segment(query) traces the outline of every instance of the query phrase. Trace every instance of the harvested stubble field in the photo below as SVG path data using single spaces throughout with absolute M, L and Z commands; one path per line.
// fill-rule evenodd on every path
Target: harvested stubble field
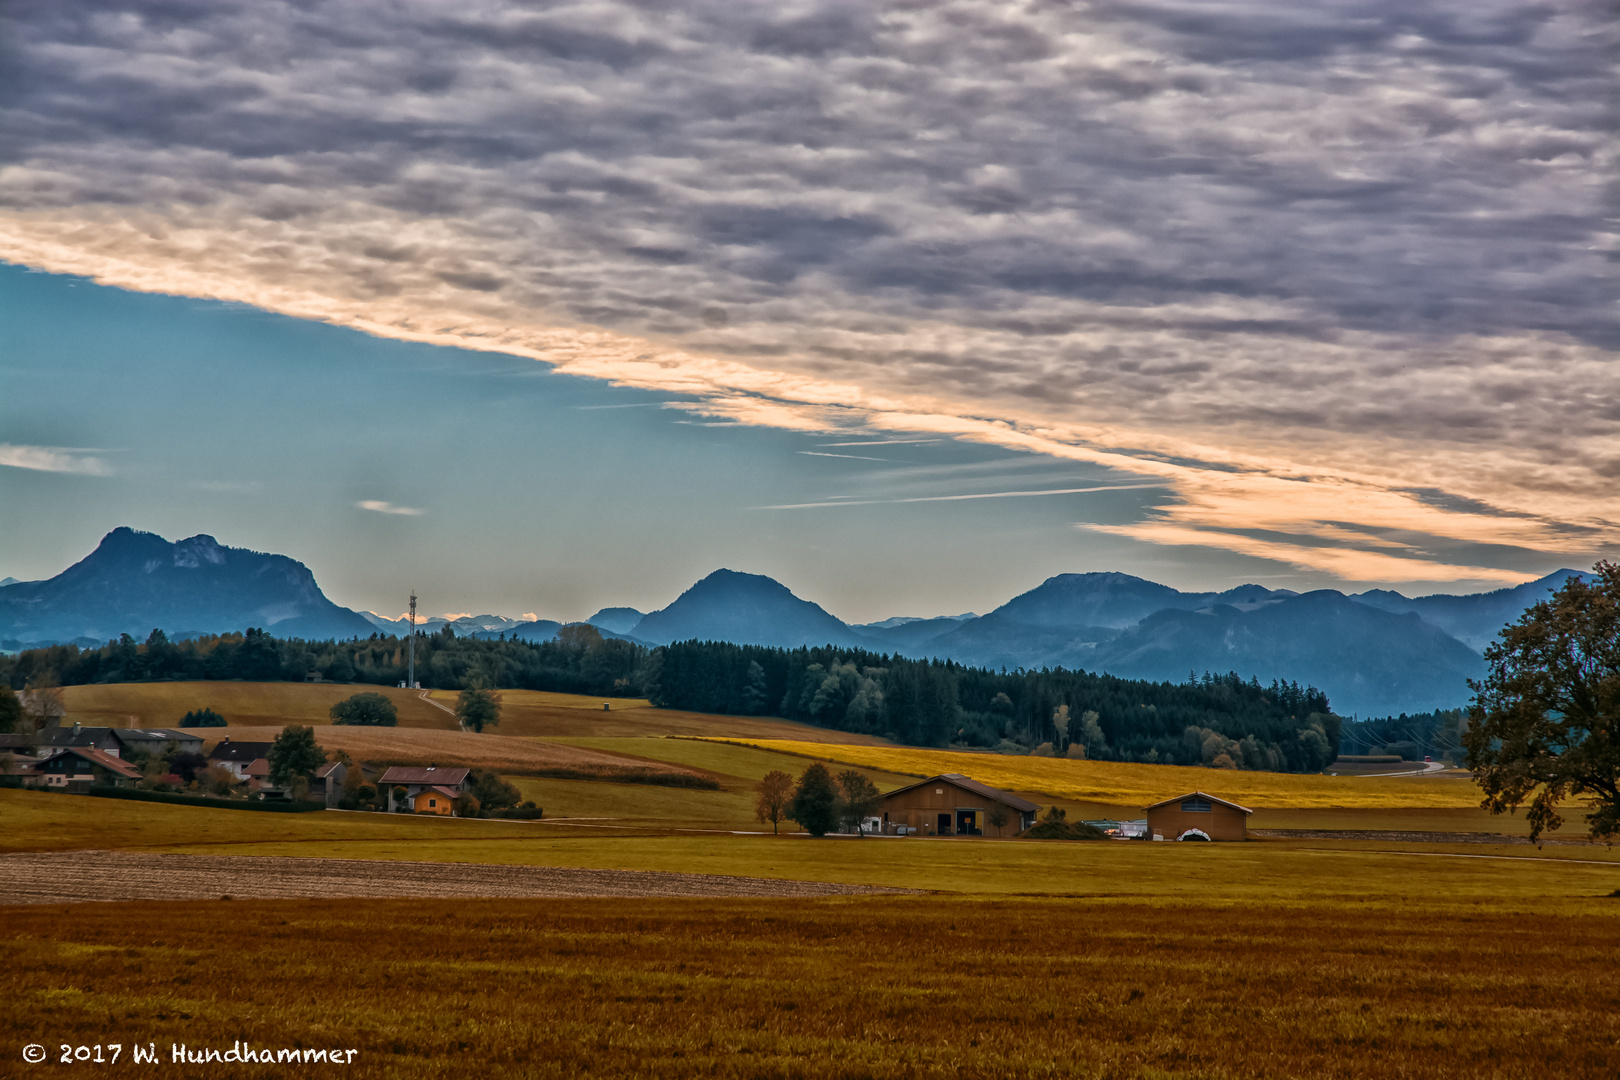
M 250 901 L 11 907 L 0 918 L 6 1056 L 28 1043 L 83 1045 L 156 1043 L 166 1060 L 171 1047 L 354 1047 L 350 1075 L 406 1080 L 446 1077 L 833 1077 L 1386 1078 L 1612 1078 L 1620 1068 L 1620 920 L 1594 903 L 1460 906 L 1344 903 L 1330 897 L 1266 906 L 1200 901 L 866 897 L 793 902 L 708 900 Z M 260 1075 L 216 1066 L 195 1075 Z
M 0 855 L 0 905 L 94 901 L 304 898 L 421 898 L 732 897 L 800 898 L 895 891 L 872 887 L 772 879 L 662 872 L 484 864 L 225 856 L 92 851 Z
M 357 760 L 375 763 L 483 767 L 506 773 L 534 775 L 569 774 L 584 779 L 684 777 L 696 780 L 710 779 L 704 774 L 686 767 L 542 740 L 493 734 L 419 728 L 334 726 L 317 730 L 316 740 L 328 752 L 342 751 Z M 210 747 L 227 734 L 235 741 L 273 741 L 283 728 L 279 727 L 237 727 L 208 729 Z
M 788 754 L 832 760 L 856 766 L 915 776 L 961 773 L 996 787 L 1087 803 L 1127 806 L 1141 806 L 1197 788 L 1253 808 L 1293 808 L 1436 809 L 1477 807 L 1478 789 L 1466 778 L 1369 778 L 1203 769 L 1173 766 L 1017 756 L 890 746 L 833 746 L 783 740 L 725 740 Z
M 175 727 L 186 712 L 206 706 L 223 715 L 231 726 L 262 727 L 289 724 L 326 725 L 332 705 L 360 692 L 384 694 L 396 707 L 400 727 L 455 730 L 456 721 L 442 706 L 454 710 L 457 692 L 431 689 L 425 701 L 420 692 L 366 684 L 206 681 L 73 685 L 62 690 L 69 723 L 125 727 Z M 653 708 L 645 699 L 615 698 L 511 689 L 501 690 L 502 716 L 498 731 L 508 736 L 543 737 L 719 736 L 881 744 L 875 737 L 843 733 L 773 718 L 719 716 Z

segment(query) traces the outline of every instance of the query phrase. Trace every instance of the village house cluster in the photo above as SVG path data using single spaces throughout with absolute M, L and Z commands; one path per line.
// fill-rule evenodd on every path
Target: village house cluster
M 204 768 L 236 793 L 263 800 L 302 799 L 335 808 L 360 781 L 374 792 L 377 810 L 448 816 L 463 810 L 472 785 L 471 769 L 460 767 L 394 765 L 381 769 L 341 761 L 327 762 L 316 769 L 304 788 L 296 793 L 271 782 L 271 743 L 222 738 L 203 756 L 204 737 L 197 730 L 94 727 L 76 723 L 71 726 L 48 726 L 35 733 L 0 735 L 0 755 L 11 759 L 6 772 L 29 786 L 82 793 L 94 786 L 131 787 L 141 784 L 180 791 L 189 781 L 173 769 L 178 761 L 190 764 L 192 789 L 202 787 L 196 778 Z M 953 772 L 925 779 L 881 795 L 876 812 L 857 827 L 864 833 L 893 836 L 1010 838 L 1034 828 L 1040 805 Z M 1147 806 L 1142 819 L 1084 821 L 1109 837 L 1153 840 L 1240 841 L 1246 839 L 1249 808 L 1199 790 Z

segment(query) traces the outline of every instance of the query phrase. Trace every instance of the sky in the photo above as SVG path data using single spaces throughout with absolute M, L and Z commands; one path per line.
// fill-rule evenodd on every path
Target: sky
M 715 567 L 767 573 L 849 621 L 986 610 L 1054 573 L 1116 569 L 1178 586 L 1482 591 L 1620 554 L 1620 371 L 1616 362 L 1614 25 L 1597 3 L 1395 3 L 483 4 L 210 0 L 72 5 L 18 0 L 0 14 L 0 577 L 49 577 L 119 524 L 288 554 L 307 563 L 337 603 L 393 613 L 414 587 L 430 610 L 578 618 L 608 604 L 658 608 Z

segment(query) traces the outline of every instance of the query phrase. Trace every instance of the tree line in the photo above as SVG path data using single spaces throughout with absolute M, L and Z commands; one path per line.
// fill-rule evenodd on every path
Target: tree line
M 569 625 L 547 642 L 459 637 L 448 626 L 416 640 L 416 681 L 435 689 L 512 688 L 648 698 L 657 706 L 720 714 L 775 715 L 828 728 L 881 735 L 909 745 L 985 747 L 1005 752 L 1294 772 L 1318 772 L 1337 755 L 1341 724 L 1322 691 L 1294 683 L 1245 681 L 1236 674 L 1190 676 L 1182 683 L 1131 680 L 1061 668 L 994 672 L 949 661 L 919 660 L 831 646 L 791 649 L 692 640 L 651 649 L 603 635 L 589 625 Z M 0 681 L 15 687 L 168 680 L 304 681 L 312 675 L 338 682 L 394 685 L 406 680 L 406 640 L 388 634 L 337 642 L 279 639 L 257 628 L 172 642 L 158 629 L 140 644 L 127 635 L 96 649 L 54 645 L 0 658 Z
M 0 658 L 0 680 L 18 690 L 41 681 L 61 685 L 182 680 L 305 681 L 312 675 L 334 682 L 393 686 L 407 680 L 407 639 L 378 633 L 363 639 L 315 641 L 275 637 L 259 628 L 172 642 L 162 630 L 153 630 L 143 643 L 126 634 L 96 649 L 81 649 L 74 645 L 47 646 Z M 564 627 L 553 640 L 538 642 L 502 638 L 494 640 L 458 636 L 448 625 L 436 633 L 419 635 L 415 644 L 415 679 L 426 688 L 458 690 L 476 682 L 488 687 L 534 689 L 612 696 L 636 696 L 649 650 L 630 642 L 604 637 L 593 627 L 582 624 Z
M 1181 683 L 1134 680 L 1059 668 L 1000 673 L 941 660 L 918 660 L 835 647 L 786 649 L 689 640 L 654 650 L 647 662 L 643 690 L 657 706 L 745 716 L 769 714 L 831 728 L 880 735 L 913 745 L 958 745 L 1106 760 L 1318 772 L 1336 757 L 1341 723 L 1322 690 L 1274 680 L 1268 687 L 1234 674 L 1193 676 Z

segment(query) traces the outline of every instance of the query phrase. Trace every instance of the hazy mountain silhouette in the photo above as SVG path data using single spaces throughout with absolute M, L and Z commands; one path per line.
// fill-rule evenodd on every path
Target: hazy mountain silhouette
M 629 634 L 646 613 L 630 607 L 611 607 L 602 609 L 584 621 L 600 629 L 619 635 Z
M 669 606 L 645 615 L 632 608 L 604 608 L 587 621 L 605 635 L 653 645 L 694 638 L 783 647 L 836 645 L 1006 669 L 1059 666 L 1174 682 L 1207 671 L 1314 684 L 1344 713 L 1377 714 L 1455 707 L 1468 701 L 1467 679 L 1483 672 L 1482 649 L 1502 628 L 1577 572 L 1563 569 L 1535 582 L 1490 593 L 1409 598 L 1385 589 L 1349 596 L 1330 590 L 1301 594 L 1249 584 L 1221 592 L 1190 593 L 1121 573 L 1064 574 L 1053 577 L 982 617 L 897 618 L 852 627 L 768 577 L 720 569 L 692 586 Z M 0 640 L 8 648 L 55 642 L 99 643 L 124 633 L 141 638 L 158 627 L 173 636 L 261 627 L 281 637 L 329 638 L 404 632 L 403 622 L 341 608 L 324 597 L 307 567 L 289 558 L 222 546 L 206 534 L 175 542 L 123 527 L 108 534 L 94 552 L 53 579 L 0 586 Z M 451 625 L 461 635 L 547 640 L 563 625 L 553 620 L 522 622 L 494 615 L 458 618 Z M 418 622 L 429 633 L 446 624 L 441 616 Z
M 126 633 L 143 640 L 156 627 L 172 636 L 237 631 L 256 626 L 282 637 L 329 638 L 366 637 L 374 631 L 371 622 L 325 598 L 308 567 L 288 557 L 222 546 L 211 536 L 199 535 L 174 543 L 153 534 L 120 527 L 107 534 L 92 554 L 51 579 L 0 586 L 0 640 L 11 642 L 61 642 L 85 639 L 100 643 Z
M 1124 677 L 1179 681 L 1190 673 L 1235 671 L 1267 683 L 1274 678 L 1326 689 L 1335 710 L 1345 714 L 1390 714 L 1456 707 L 1468 700 L 1467 680 L 1484 674 L 1482 655 L 1414 613 L 1394 613 L 1367 606 L 1335 591 L 1325 589 L 1246 610 L 1220 603 L 1197 611 L 1165 609 L 1089 649 L 1076 650 L 1075 659 L 1084 667 Z
M 1393 612 L 1416 612 L 1427 622 L 1439 627 L 1477 651 L 1482 652 L 1504 626 L 1515 621 L 1526 608 L 1545 599 L 1571 577 L 1590 578 L 1590 574 L 1569 569 L 1562 569 L 1535 581 L 1487 593 L 1464 595 L 1433 595 L 1411 599 L 1391 590 L 1375 590 L 1355 595 L 1353 599 L 1361 603 Z
M 833 644 L 879 649 L 883 644 L 859 634 L 815 604 L 798 598 L 784 586 L 769 577 L 721 569 L 698 582 L 667 607 L 644 616 L 629 633 L 633 638 L 658 644 L 691 639 L 723 640 L 736 643 L 790 647 Z

